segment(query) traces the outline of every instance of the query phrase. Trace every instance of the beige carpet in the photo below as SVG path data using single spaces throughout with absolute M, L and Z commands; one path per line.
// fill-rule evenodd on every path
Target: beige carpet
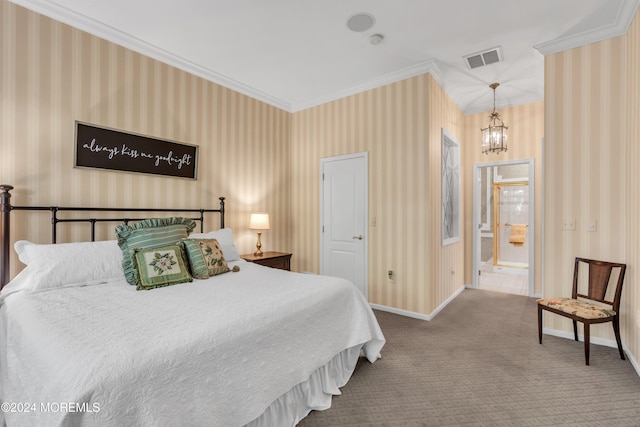
M 628 360 L 622 362 L 616 349 L 591 344 L 590 367 L 584 364 L 583 343 L 545 335 L 542 346 L 538 344 L 536 303 L 534 298 L 476 290 L 465 290 L 430 322 L 408 318 L 384 312 L 375 311 L 387 341 L 380 360 L 373 364 L 361 361 L 350 381 L 342 390 L 343 394 L 333 398 L 332 408 L 325 411 L 314 411 L 300 423 L 300 427 L 327 426 L 633 426 L 640 426 L 640 379 Z M 594 327 L 611 328 L 609 324 Z

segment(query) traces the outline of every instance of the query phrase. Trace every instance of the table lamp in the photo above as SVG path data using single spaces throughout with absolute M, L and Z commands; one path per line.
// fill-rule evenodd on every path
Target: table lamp
M 262 230 L 270 230 L 269 213 L 252 213 L 251 215 L 249 229 L 253 230 L 257 230 L 257 242 L 256 246 L 257 250 L 254 252 L 254 256 L 261 256 L 264 254 L 261 250 L 261 234 Z

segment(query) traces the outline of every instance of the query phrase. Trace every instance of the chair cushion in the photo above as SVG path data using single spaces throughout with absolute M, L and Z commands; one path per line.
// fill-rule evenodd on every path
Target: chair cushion
M 543 298 L 536 300 L 538 304 L 552 308 L 587 319 L 591 319 L 611 317 L 617 314 L 615 311 L 599 305 L 575 299 L 567 298 Z

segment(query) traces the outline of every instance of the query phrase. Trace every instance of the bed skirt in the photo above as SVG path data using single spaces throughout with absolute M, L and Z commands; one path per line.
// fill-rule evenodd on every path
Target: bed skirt
M 346 384 L 354 371 L 363 346 L 359 345 L 345 350 L 338 354 L 326 364 L 313 372 L 307 380 L 297 385 L 281 396 L 268 407 L 263 414 L 248 424 L 248 427 L 294 426 L 298 423 L 313 410 L 325 410 L 331 407 L 332 396 L 341 394 L 340 388 Z
M 340 388 L 346 384 L 354 371 L 361 352 L 362 345 L 344 350 L 333 358 L 330 362 L 313 372 L 307 380 L 295 386 L 285 394 L 281 396 L 268 407 L 263 414 L 251 422 L 246 426 L 253 427 L 294 426 L 298 423 L 313 410 L 325 410 L 331 407 L 332 396 L 341 394 Z M 0 426 L 5 426 L 3 415 L 0 411 Z

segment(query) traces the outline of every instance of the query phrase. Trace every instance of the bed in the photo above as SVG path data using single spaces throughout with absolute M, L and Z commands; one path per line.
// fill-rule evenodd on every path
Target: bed
M 325 410 L 353 374 L 359 356 L 375 362 L 386 340 L 366 300 L 351 282 L 338 278 L 279 270 L 241 261 L 233 244 L 231 230 L 224 228 L 224 198 L 219 211 L 221 229 L 205 233 L 200 220 L 201 232 L 188 237 L 204 240 L 215 238 L 227 260 L 228 272 L 173 285 L 140 290 L 128 283 L 119 241 L 65 243 L 52 246 L 18 241 L 14 247 L 27 267 L 0 291 L 0 425 L 14 426 L 120 426 L 125 425 L 280 426 L 295 425 L 312 410 Z M 0 186 L 0 204 L 2 208 L 2 284 L 7 283 L 9 217 L 12 211 L 27 208 L 11 206 L 9 188 Z M 56 218 L 61 209 L 49 209 Z M 54 241 L 57 220 L 52 220 Z M 92 230 L 98 221 L 89 218 Z M 63 268 L 73 262 L 74 268 Z

